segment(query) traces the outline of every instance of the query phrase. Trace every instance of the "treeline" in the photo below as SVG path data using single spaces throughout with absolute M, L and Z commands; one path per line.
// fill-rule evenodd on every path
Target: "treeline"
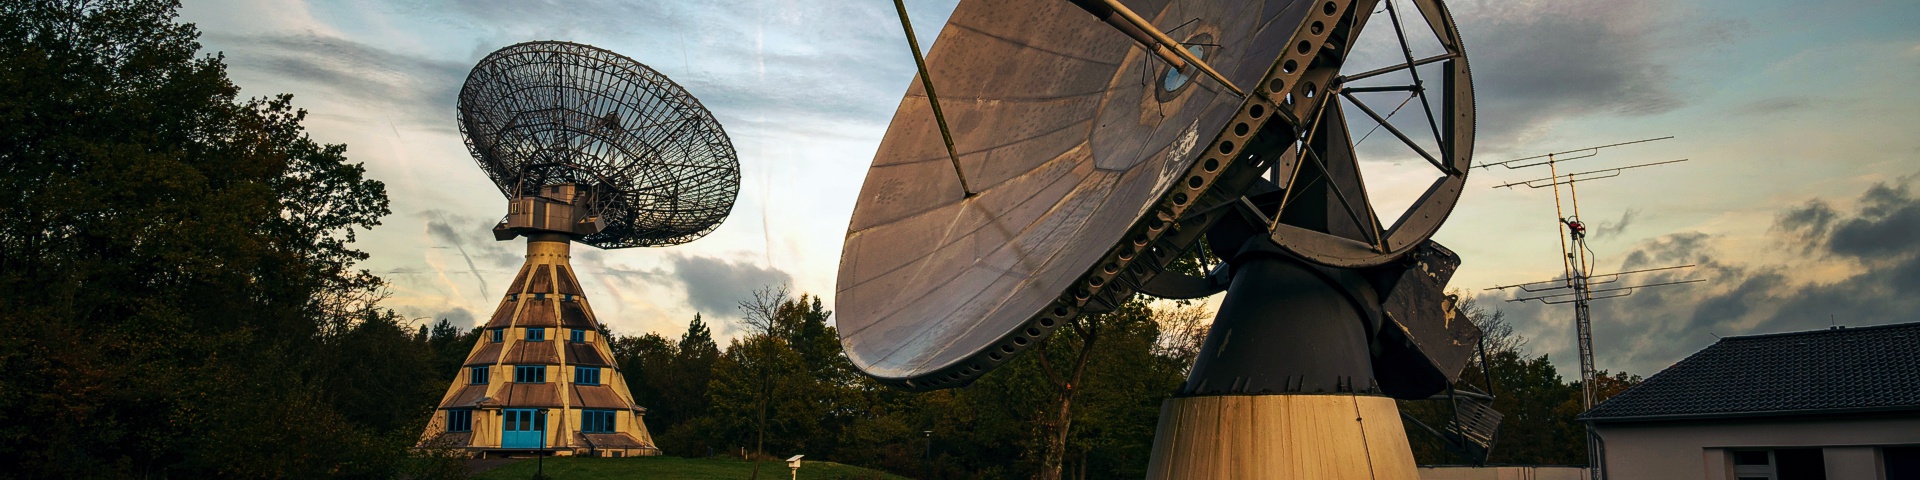
M 652 334 L 614 336 L 613 351 L 637 401 L 649 410 L 645 420 L 659 445 L 669 456 L 754 455 L 783 458 L 797 454 L 925 478 L 1026 478 L 1041 470 L 1049 429 L 1059 429 L 1054 414 L 1061 390 L 1047 380 L 1041 356 L 1063 366 L 1072 364 L 1077 351 L 1066 344 L 1084 341 L 1079 330 L 1061 328 L 1044 348 L 1025 353 L 969 387 L 926 393 L 910 393 L 883 386 L 859 374 L 846 358 L 821 298 L 803 294 L 793 299 L 767 290 L 744 306 L 744 333 L 719 349 L 706 322 L 697 315 L 678 339 Z M 1098 336 L 1074 401 L 1063 469 L 1074 478 L 1143 477 L 1160 401 L 1182 381 L 1188 359 L 1162 343 L 1162 329 L 1145 302 L 1135 301 L 1110 314 L 1084 320 Z
M 0 466 L 0 478 L 197 478 L 430 477 L 460 473 L 453 462 L 408 453 L 448 378 L 430 360 L 422 337 L 378 306 L 382 282 L 354 265 L 367 255 L 350 248 L 354 231 L 372 228 L 389 210 L 384 186 L 344 157 L 345 146 L 316 144 L 300 126 L 305 114 L 282 96 L 242 100 L 218 56 L 199 56 L 194 26 L 175 22 L 176 1 L 0 1 L 0 219 L 0 321 Z
M 1088 336 L 1096 336 L 1070 406 L 1060 470 L 1063 478 L 1135 478 L 1144 476 L 1160 405 L 1180 385 L 1204 335 L 1208 313 L 1197 307 L 1166 304 L 1157 309 L 1138 299 L 1111 313 L 1083 319 L 1084 326 L 1061 329 L 1042 344 L 967 387 L 927 393 L 900 392 L 859 375 L 846 360 L 820 298 L 806 295 L 790 299 L 763 292 L 756 302 L 745 303 L 745 333 L 719 349 L 708 324 L 698 315 L 679 339 L 657 335 L 615 336 L 614 353 L 638 402 L 649 409 L 646 421 L 663 451 L 676 456 L 741 455 L 781 458 L 798 454 L 926 478 L 1046 478 L 1048 441 L 1062 430 L 1058 410 L 1062 389 L 1052 380 L 1075 362 Z M 1580 384 L 1562 380 L 1546 355 L 1532 356 L 1501 314 L 1480 309 L 1469 300 L 1462 305 L 1469 317 L 1488 331 L 1491 362 L 1484 372 L 1475 361 L 1460 386 L 1488 391 L 1486 377 L 1492 377 L 1495 408 L 1506 415 L 1490 464 L 1584 464 L 1583 429 L 1572 419 L 1581 411 Z M 1409 438 L 1422 464 L 1458 464 L 1464 461 L 1446 452 L 1434 435 L 1409 422 Z M 1402 409 L 1434 428 L 1443 428 L 1448 411 L 1441 401 L 1408 401 Z M 1603 394 L 1616 393 L 1639 378 L 1616 374 L 1602 382 Z

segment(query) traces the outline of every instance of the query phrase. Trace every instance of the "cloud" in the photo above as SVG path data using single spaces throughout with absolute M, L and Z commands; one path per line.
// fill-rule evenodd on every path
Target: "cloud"
M 736 316 L 738 303 L 751 297 L 751 292 L 762 287 L 789 285 L 793 277 L 784 271 L 743 262 L 725 260 L 711 257 L 675 254 L 671 258 L 674 278 L 684 287 L 689 303 L 697 310 L 711 316 Z
M 1815 198 L 1799 206 L 1791 208 L 1776 215 L 1774 230 L 1786 236 L 1790 243 L 1797 244 L 1803 253 L 1811 253 L 1820 248 L 1840 213 L 1834 210 L 1825 200 Z
M 1610 238 L 1622 235 L 1629 229 L 1633 221 L 1639 217 L 1640 213 L 1638 209 L 1628 208 L 1618 220 L 1610 222 L 1603 221 L 1595 224 L 1590 228 L 1591 237 L 1596 240 Z
M 444 211 L 434 210 L 427 212 L 432 217 L 427 223 L 427 227 L 430 237 L 440 242 L 452 244 L 464 259 L 469 271 L 474 277 L 480 288 L 480 292 L 483 297 L 491 297 L 484 275 L 474 261 L 465 246 L 471 236 L 456 233 L 453 227 L 447 223 L 447 216 Z
M 810 2 L 804 5 L 769 1 L 697 3 L 606 1 L 567 2 L 487 0 L 475 1 L 414 1 L 410 7 L 478 30 L 533 29 L 527 32 L 495 32 L 491 38 L 550 38 L 594 43 L 634 58 L 668 74 L 732 127 L 742 122 L 769 123 L 784 130 L 817 128 L 816 134 L 845 136 L 845 129 L 820 127 L 819 120 L 872 123 L 890 118 L 914 71 L 899 29 L 872 28 L 897 23 L 890 8 L 875 8 L 864 2 Z M 472 55 L 476 59 L 503 44 L 486 46 Z M 656 28 L 635 30 L 635 18 Z M 923 9 L 932 12 L 952 8 L 938 5 Z
M 1666 264 L 1713 263 L 1713 254 L 1707 243 L 1712 236 L 1698 232 L 1687 232 L 1660 237 L 1643 243 L 1634 251 L 1628 254 L 1622 264 L 1622 270 L 1629 270 L 1662 266 Z
M 413 214 L 426 224 L 429 239 L 442 245 L 455 247 L 468 261 L 469 266 L 481 271 L 496 271 L 504 269 L 516 272 L 525 259 L 518 247 L 524 244 L 520 241 L 502 242 L 494 240 L 491 233 L 499 218 L 474 217 L 439 209 L 430 209 Z
M 1665 113 L 1687 106 L 1689 97 L 1681 90 L 1685 54 L 1719 42 L 1729 28 L 1719 16 L 1702 14 L 1689 4 L 1651 0 L 1626 0 L 1603 2 L 1568 2 L 1481 0 L 1448 1 L 1470 61 L 1475 101 L 1475 151 L 1498 155 L 1534 141 L 1563 120 L 1619 117 L 1640 118 Z M 1362 70 L 1404 62 L 1404 54 L 1384 13 L 1372 17 L 1380 28 L 1369 26 L 1356 45 L 1348 67 Z M 1394 125 L 1425 143 L 1424 136 L 1414 134 L 1431 128 L 1422 122 L 1417 101 L 1393 118 Z M 1361 153 L 1371 159 L 1395 153 L 1399 159 L 1417 158 L 1390 138 L 1369 144 Z M 1431 43 L 1429 31 L 1409 23 L 1407 34 L 1416 58 L 1440 53 L 1437 44 L 1422 49 L 1421 42 Z M 1356 94 L 1378 111 L 1398 109 L 1399 94 Z M 1368 85 L 1412 82 L 1405 74 L 1396 73 L 1363 82 Z M 1440 66 L 1434 64 L 1419 71 L 1427 82 L 1440 73 Z M 1350 120 L 1363 130 L 1371 129 L 1373 121 L 1363 118 Z
M 1778 212 L 1771 233 L 1777 241 L 1794 247 L 1792 257 L 1728 257 L 1717 246 L 1724 238 L 1699 232 L 1678 233 L 1643 241 L 1625 256 L 1618 271 L 1686 264 L 1698 265 L 1694 268 L 1625 276 L 1615 283 L 1595 285 L 1599 289 L 1698 279 L 1707 281 L 1688 285 L 1637 289 L 1631 295 L 1594 301 L 1592 308 L 1594 342 L 1599 368 L 1649 375 L 1724 336 L 1820 329 L 1835 323 L 1858 326 L 1920 321 L 1920 299 L 1909 293 L 1920 289 L 1920 198 L 1911 193 L 1919 178 L 1910 176 L 1872 185 L 1844 208 L 1827 199 L 1814 199 Z M 1559 359 L 1564 373 L 1573 374 L 1572 306 L 1501 302 L 1510 297 L 1501 291 L 1479 295 L 1482 305 L 1499 305 L 1542 352 Z M 1849 272 L 1838 278 L 1814 278 L 1808 272 L 1827 265 Z
M 1899 184 L 1877 183 L 1861 197 L 1859 212 L 1852 218 L 1841 220 L 1833 225 L 1827 246 L 1832 253 L 1868 260 L 1894 259 L 1912 256 L 1916 251 L 1920 251 L 1920 230 L 1920 202 L 1911 194 L 1911 176 Z
M 524 260 L 523 256 L 509 248 L 518 246 L 519 242 L 494 242 L 487 234 L 494 222 L 486 219 L 458 214 L 443 210 L 433 209 L 414 213 L 408 216 L 424 226 L 424 247 L 458 254 L 458 259 L 427 255 L 424 262 L 404 265 L 384 272 L 394 286 L 410 296 L 438 297 L 426 302 L 424 307 L 434 310 L 410 312 L 417 315 L 445 308 L 446 303 L 467 301 L 460 292 L 469 285 L 477 287 L 475 298 L 487 303 L 503 292 L 492 289 L 490 281 L 510 278 Z M 455 281 L 455 277 L 472 279 L 473 283 Z
M 412 127 L 451 131 L 456 97 L 470 65 L 399 53 L 347 39 L 310 33 L 295 34 L 240 35 L 207 33 L 204 39 L 227 55 L 229 64 L 246 67 L 248 74 L 263 74 L 273 78 L 276 85 L 299 85 L 301 89 L 368 107 L 362 112 L 383 116 L 383 120 L 396 121 Z
M 1643 116 L 1671 111 L 1687 103 L 1685 97 L 1673 88 L 1678 75 L 1668 52 L 1710 43 L 1730 26 L 1700 25 L 1716 21 L 1709 15 L 1690 15 L 1698 21 L 1683 23 L 1675 18 L 1690 17 L 1689 5 L 1649 0 L 1598 2 L 1514 2 L 1487 0 L 1449 2 L 1473 63 L 1479 144 L 1492 150 L 1501 150 L 1567 117 L 1600 115 Z
M 464 331 L 480 325 L 471 311 L 461 307 L 455 307 L 449 310 L 434 315 L 432 321 L 436 323 L 440 320 L 446 320 L 453 326 L 462 331 Z

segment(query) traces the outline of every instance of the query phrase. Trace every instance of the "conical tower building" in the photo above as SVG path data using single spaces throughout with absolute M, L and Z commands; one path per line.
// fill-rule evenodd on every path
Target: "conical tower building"
M 479 457 L 548 451 L 562 455 L 623 456 L 659 454 L 644 421 L 646 409 L 636 404 L 614 362 L 610 345 L 585 296 L 568 254 L 574 242 L 605 249 L 679 245 L 711 233 L 729 214 L 739 191 L 739 161 L 721 126 L 694 97 L 660 73 L 625 56 L 591 46 L 545 40 L 512 45 L 487 55 L 469 74 L 458 98 L 459 127 L 476 162 L 508 200 L 508 214 L 492 229 L 496 240 L 526 239 L 527 259 L 439 404 L 423 436 L 423 444 L 459 447 Z
M 426 435 L 480 456 L 544 449 L 561 454 L 604 456 L 653 455 L 659 453 L 644 422 L 645 408 L 636 404 L 614 362 L 609 345 L 570 264 L 570 239 L 564 234 L 545 233 L 528 236 L 526 261 L 471 351 L 461 371 L 442 400 Z

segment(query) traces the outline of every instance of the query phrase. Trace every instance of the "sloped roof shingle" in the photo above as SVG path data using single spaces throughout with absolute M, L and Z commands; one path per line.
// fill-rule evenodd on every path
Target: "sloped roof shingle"
M 1727 337 L 1596 406 L 1579 418 L 1597 423 L 1656 420 L 1796 415 L 1825 413 L 1920 410 L 1920 323 L 1900 324 L 1733 337 Z

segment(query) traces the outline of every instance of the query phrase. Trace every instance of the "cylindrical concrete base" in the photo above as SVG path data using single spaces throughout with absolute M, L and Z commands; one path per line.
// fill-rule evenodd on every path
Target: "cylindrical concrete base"
M 1172 398 L 1164 402 L 1149 465 L 1148 478 L 1192 480 L 1218 479 L 1417 480 L 1417 470 L 1394 399 L 1380 396 L 1288 394 L 1284 395 L 1227 395 Z

